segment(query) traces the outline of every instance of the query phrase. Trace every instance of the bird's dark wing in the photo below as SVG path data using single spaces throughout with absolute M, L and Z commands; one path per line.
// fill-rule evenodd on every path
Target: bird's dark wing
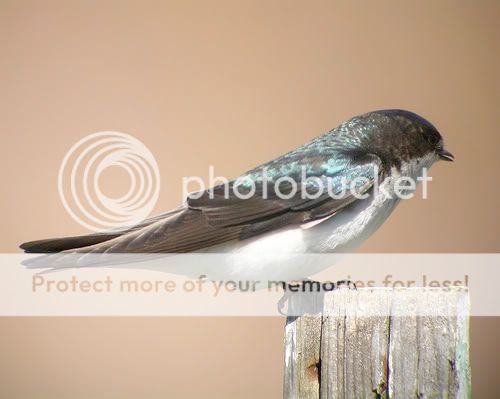
M 280 159 L 261 166 L 229 183 L 227 196 L 224 186 L 217 186 L 210 190 L 190 196 L 187 200 L 185 207 L 161 220 L 142 228 L 106 242 L 78 250 L 84 252 L 141 252 L 145 253 L 172 252 L 192 252 L 231 241 L 244 239 L 266 232 L 319 219 L 331 215 L 357 200 L 357 194 L 364 194 L 372 187 L 381 167 L 379 158 L 373 155 L 367 155 L 357 159 L 339 158 L 338 154 L 328 153 L 321 155 L 314 151 L 306 154 L 288 154 Z M 244 199 L 235 194 L 234 188 L 244 196 L 250 194 L 253 181 L 256 193 Z M 294 194 L 292 181 L 297 182 L 297 189 Z M 286 178 L 280 186 L 275 184 L 282 178 Z M 264 172 L 268 175 L 266 179 L 260 179 Z M 309 194 L 309 198 L 303 195 L 302 189 Z M 322 183 L 324 188 L 322 194 L 319 188 Z
M 222 244 L 234 240 L 240 240 L 281 228 L 297 225 L 329 216 L 357 200 L 357 194 L 364 194 L 371 188 L 381 169 L 380 159 L 374 155 L 366 155 L 360 158 L 344 157 L 332 151 L 312 149 L 296 151 L 254 169 L 225 186 L 217 186 L 207 191 L 193 194 L 189 196 L 184 206 L 137 229 L 132 229 L 117 237 L 89 246 L 75 246 L 75 252 L 160 253 L 174 253 L 191 252 Z
M 381 169 L 381 162 L 377 156 L 370 154 L 355 159 L 344 157 L 333 151 L 324 151 L 320 153 L 316 150 L 292 152 L 276 160 L 260 166 L 250 171 L 231 182 L 227 186 L 221 185 L 200 193 L 195 193 L 188 198 L 187 204 L 190 209 L 202 211 L 211 226 L 218 227 L 227 227 L 259 222 L 290 212 L 306 212 L 308 216 L 312 220 L 326 216 L 356 199 L 352 194 L 364 192 L 369 189 Z

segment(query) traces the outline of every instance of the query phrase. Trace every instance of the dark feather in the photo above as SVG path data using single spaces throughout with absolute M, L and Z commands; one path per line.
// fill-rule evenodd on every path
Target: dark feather
M 79 248 L 75 252 L 110 253 L 176 253 L 191 252 L 226 243 L 235 240 L 241 240 L 278 229 L 294 226 L 326 217 L 340 211 L 356 200 L 355 196 L 348 192 L 342 197 L 333 200 L 327 193 L 315 200 L 303 199 L 299 194 L 289 199 L 281 199 L 271 186 L 267 187 L 270 199 L 255 196 L 245 200 L 231 194 L 226 200 L 217 189 L 213 200 L 206 194 L 195 200 L 188 199 L 186 206 L 168 214 L 139 229 L 135 229 L 123 235 L 95 245 Z M 349 176 L 348 185 L 355 177 L 365 176 L 369 182 L 357 188 L 358 193 L 364 193 L 370 189 L 375 178 L 373 174 L 374 166 L 380 163 L 373 155 L 359 160 L 349 162 L 342 170 L 342 176 Z M 321 178 L 334 178 L 324 173 Z

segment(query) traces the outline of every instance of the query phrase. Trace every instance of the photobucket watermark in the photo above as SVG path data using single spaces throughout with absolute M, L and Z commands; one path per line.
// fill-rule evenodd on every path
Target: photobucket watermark
M 232 181 L 222 176 L 216 176 L 214 166 L 210 165 L 208 182 L 198 176 L 184 177 L 182 181 L 182 198 L 197 199 L 207 195 L 209 199 L 220 198 L 228 199 L 234 197 L 244 200 L 257 196 L 266 199 L 274 199 L 278 198 L 283 200 L 300 199 L 305 201 L 323 199 L 328 197 L 335 200 L 339 200 L 351 197 L 357 199 L 365 199 L 372 195 L 382 194 L 389 199 L 409 199 L 415 197 L 417 186 L 421 186 L 421 198 L 428 199 L 428 185 L 432 178 L 428 173 L 428 168 L 424 167 L 416 177 L 401 174 L 397 171 L 393 171 L 390 175 L 382 174 L 376 165 L 365 167 L 362 174 L 354 177 L 341 174 L 334 176 L 311 176 L 308 172 L 308 167 L 304 165 L 300 167 L 300 171 L 293 176 L 282 176 L 276 179 L 265 167 L 258 173 L 250 173 Z
M 65 209 L 76 222 L 92 231 L 115 229 L 136 225 L 148 217 L 159 197 L 160 175 L 157 163 L 152 153 L 143 143 L 133 136 L 121 132 L 103 131 L 86 136 L 73 145 L 66 154 L 61 164 L 58 175 L 58 192 Z M 236 198 L 246 200 L 257 197 L 270 200 L 290 200 L 298 207 L 321 202 L 327 199 L 340 200 L 367 199 L 370 195 L 382 193 L 386 198 L 407 199 L 415 197 L 417 184 L 421 183 L 423 200 L 428 198 L 428 184 L 431 180 L 426 167 L 409 176 L 396 170 L 383 174 L 376 165 L 367 164 L 347 169 L 327 170 L 333 165 L 325 165 L 325 170 L 318 170 L 305 165 L 289 164 L 286 171 L 263 168 L 248 173 L 234 180 L 221 176 L 216 176 L 214 166 L 209 166 L 208 182 L 198 176 L 182 177 L 182 201 L 204 197 L 221 199 Z M 106 194 L 101 188 L 101 177 L 108 168 L 120 168 L 129 176 L 125 195 L 113 197 Z

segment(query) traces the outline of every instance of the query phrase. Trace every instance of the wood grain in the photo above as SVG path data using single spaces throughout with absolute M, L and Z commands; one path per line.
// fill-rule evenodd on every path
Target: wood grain
M 468 330 L 469 304 L 468 290 L 461 288 L 438 289 L 434 288 L 358 289 L 341 288 L 327 293 L 320 299 L 312 297 L 313 307 L 310 303 L 312 298 L 305 295 L 291 296 L 289 309 L 297 315 L 297 309 L 315 309 L 322 303 L 322 311 L 307 313 L 298 317 L 289 317 L 285 330 L 285 369 L 284 398 L 467 398 L 471 396 L 470 381 Z

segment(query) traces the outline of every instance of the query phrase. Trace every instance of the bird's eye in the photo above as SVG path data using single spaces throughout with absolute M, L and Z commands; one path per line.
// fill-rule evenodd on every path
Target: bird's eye
M 437 146 L 441 139 L 440 135 L 436 132 L 432 131 L 426 133 L 425 136 L 426 139 L 429 144 L 434 147 Z

